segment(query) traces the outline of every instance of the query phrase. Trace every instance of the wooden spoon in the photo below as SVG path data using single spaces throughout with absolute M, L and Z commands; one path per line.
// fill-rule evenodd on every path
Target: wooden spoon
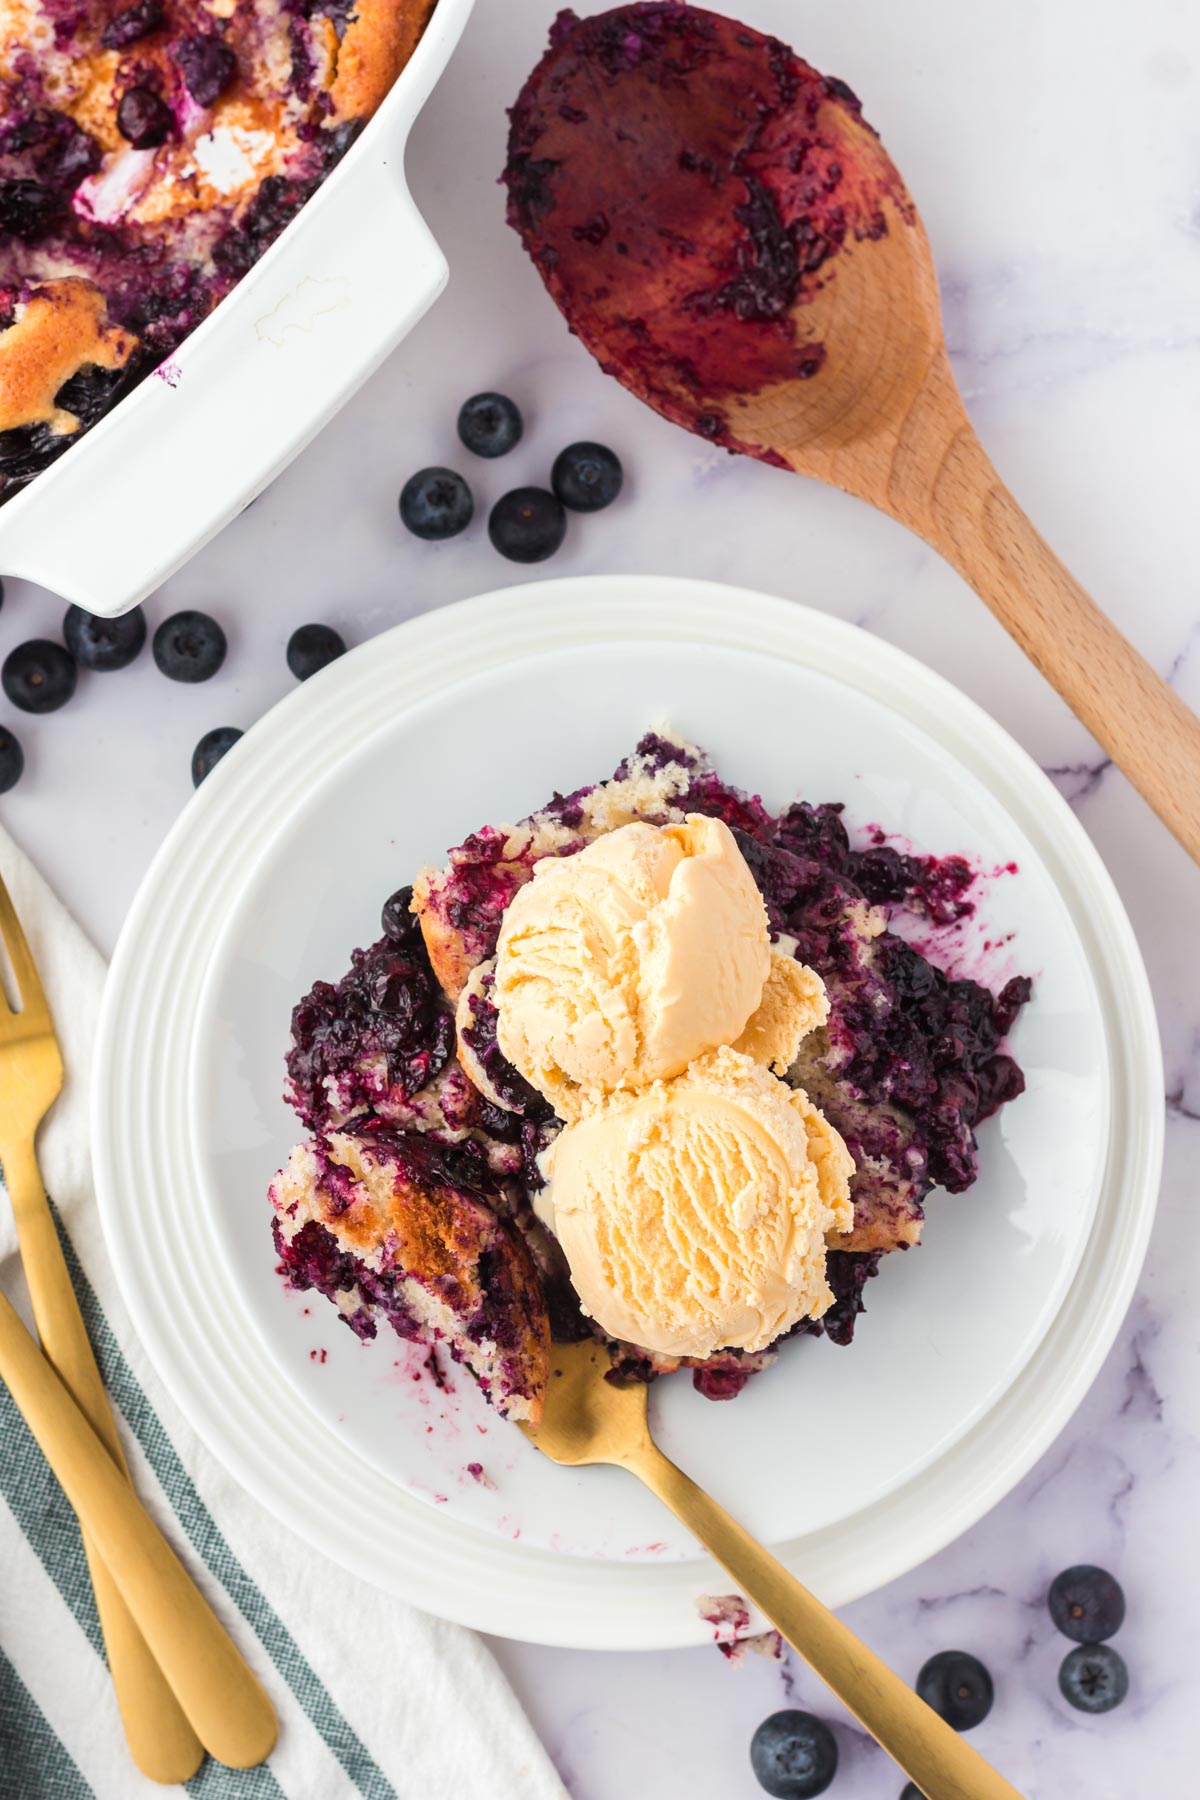
M 820 75 L 785 46 L 720 15 L 676 4 L 642 4 L 579 19 L 564 13 L 513 111 L 507 168 L 509 215 L 569 324 L 607 370 L 664 415 L 717 443 L 824 481 L 869 501 L 916 532 L 958 569 L 1190 853 L 1200 862 L 1200 723 L 1058 561 L 1002 484 L 967 419 L 945 349 L 933 260 L 921 221 L 896 170 L 845 83 Z

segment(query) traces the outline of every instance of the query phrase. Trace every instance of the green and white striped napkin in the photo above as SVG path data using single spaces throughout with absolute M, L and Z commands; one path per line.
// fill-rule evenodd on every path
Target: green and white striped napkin
M 280 1742 L 266 1767 L 241 1773 L 207 1761 L 185 1790 L 201 1800 L 564 1800 L 564 1788 L 486 1648 L 471 1633 L 422 1614 L 315 1556 L 244 1493 L 198 1441 L 157 1379 L 129 1325 L 108 1261 L 91 1186 L 87 1115 L 88 1069 L 105 969 L 102 960 L 26 859 L 0 830 L 0 867 L 31 943 L 62 1043 L 68 1083 L 39 1140 L 42 1173 L 56 1205 L 76 1288 L 119 1423 L 137 1488 L 264 1683 L 281 1719 Z M 0 1386 L 0 1795 L 6 1800 L 142 1800 L 168 1792 L 141 1777 L 127 1756 L 75 1519 L 5 1389 Z M 29 1318 L 8 1198 L 0 1194 L 0 1285 Z

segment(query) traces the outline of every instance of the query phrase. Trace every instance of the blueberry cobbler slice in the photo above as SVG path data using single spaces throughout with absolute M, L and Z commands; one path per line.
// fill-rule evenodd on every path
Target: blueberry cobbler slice
M 320 1135 L 296 1147 L 271 1190 L 277 1247 L 294 1284 L 313 1287 L 332 1301 L 359 1337 L 373 1338 L 381 1317 L 404 1339 L 447 1339 L 498 1411 L 512 1419 L 537 1419 L 548 1375 L 549 1327 L 536 1269 L 521 1236 L 498 1217 L 491 1185 L 479 1165 L 423 1134 L 395 1129 L 367 1117 L 345 1131 Z
M 733 1155 L 724 1096 L 735 1090 L 754 1115 L 754 1186 L 772 1181 L 777 1167 L 763 1137 L 807 1131 L 815 1185 L 828 1200 L 819 1300 L 779 1333 L 816 1332 L 843 1346 L 852 1340 L 866 1285 L 887 1253 L 919 1244 L 929 1190 L 965 1191 L 979 1173 L 975 1127 L 1023 1090 L 1023 1075 L 1003 1044 L 1031 990 L 1022 976 L 994 994 L 976 981 L 950 976 L 892 928 L 905 919 L 945 926 L 971 913 L 974 873 L 964 860 L 901 854 L 877 832 L 852 845 L 839 805 L 796 802 L 778 815 L 723 781 L 694 746 L 651 732 L 609 780 L 554 799 L 521 823 L 483 827 L 385 904 L 382 935 L 335 985 L 319 982 L 295 1009 L 287 1095 L 313 1137 L 297 1148 L 272 1190 L 282 1271 L 293 1285 L 325 1292 L 362 1336 L 382 1317 L 403 1335 L 438 1341 L 475 1374 L 500 1411 L 537 1420 L 549 1342 L 598 1335 L 610 1344 L 617 1378 L 648 1379 L 684 1366 L 709 1398 L 729 1398 L 773 1358 L 777 1337 L 719 1335 L 705 1354 L 688 1354 L 686 1341 L 656 1349 L 602 1328 L 581 1302 L 550 1196 L 564 1188 L 562 1147 L 580 1138 L 579 1109 L 532 1084 L 502 1050 L 496 973 L 517 930 L 516 895 L 564 859 L 612 861 L 600 840 L 632 844 L 652 903 L 667 890 L 655 857 L 703 837 L 730 850 L 765 922 L 760 1004 L 743 1030 L 674 1079 L 608 1095 L 583 1122 L 590 1142 L 615 1129 L 649 1145 L 675 1105 L 688 1132 L 708 1133 L 716 1160 Z M 689 1173 L 670 1231 L 695 1232 L 696 1201 L 712 1170 Z M 650 965 L 668 955 L 647 922 L 634 928 Z M 619 1014 L 619 995 L 595 988 L 583 1010 Z M 634 1224 L 627 1254 L 643 1261 L 639 1233 L 655 1231 L 654 1215 Z
M 33 478 L 183 340 L 261 255 L 340 159 L 414 51 L 434 0 L 67 0 L 10 0 L 0 11 L 0 503 Z

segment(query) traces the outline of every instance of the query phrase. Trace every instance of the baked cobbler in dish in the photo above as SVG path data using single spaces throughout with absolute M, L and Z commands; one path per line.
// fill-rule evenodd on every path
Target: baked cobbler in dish
M 686 1366 L 709 1398 L 735 1395 L 785 1336 L 808 1331 L 847 1345 L 883 1256 L 919 1244 L 929 1190 L 965 1191 L 978 1175 L 977 1125 L 1023 1091 L 1022 1073 L 1003 1043 L 1032 990 L 1023 976 L 994 993 L 972 979 L 951 977 L 892 927 L 905 921 L 946 926 L 972 912 L 973 871 L 965 860 L 902 854 L 876 831 L 854 846 L 837 805 L 796 802 L 778 814 L 724 782 L 697 748 L 652 732 L 609 780 L 554 799 L 519 825 L 484 826 L 385 904 L 382 935 L 335 985 L 319 981 L 293 1012 L 287 1095 L 309 1133 L 271 1188 L 276 1246 L 288 1282 L 326 1294 L 360 1337 L 373 1336 L 381 1319 L 405 1337 L 444 1344 L 504 1415 L 537 1420 L 551 1342 L 596 1335 L 610 1344 L 616 1378 L 647 1379 Z
M 432 10 L 433 0 L 131 0 L 9 0 L 0 12 L 0 503 L 64 451 L 136 381 L 171 353 L 263 253 L 339 160 L 413 52 Z

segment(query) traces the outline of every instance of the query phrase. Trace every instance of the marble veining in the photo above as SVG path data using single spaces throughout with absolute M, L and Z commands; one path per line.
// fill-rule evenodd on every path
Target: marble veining
M 151 603 L 152 621 L 184 605 L 210 607 L 228 628 L 231 654 L 215 681 L 191 690 L 168 687 L 145 656 L 129 674 L 88 678 L 61 715 L 19 723 L 29 769 L 2 814 L 102 947 L 109 950 L 138 879 L 189 792 L 188 762 L 195 739 L 217 723 L 247 725 L 291 687 L 282 648 L 295 624 L 326 619 L 355 643 L 417 611 L 525 576 L 493 555 L 485 537 L 486 506 L 511 484 L 544 480 L 556 449 L 582 435 L 610 441 L 626 460 L 628 491 L 612 513 L 578 521 L 547 575 L 636 569 L 713 576 L 816 603 L 901 645 L 948 676 L 999 718 L 1055 780 L 1102 852 L 1135 924 L 1156 994 L 1166 1057 L 1167 1159 L 1160 1213 L 1138 1297 L 1105 1368 L 1062 1437 L 1006 1500 L 942 1555 L 845 1611 L 852 1626 L 910 1678 L 932 1650 L 961 1646 L 989 1663 L 998 1699 L 974 1740 L 1032 1800 L 1196 1792 L 1200 1463 L 1195 1217 L 1200 1140 L 1200 875 L 953 572 L 898 527 L 844 496 L 711 450 L 638 407 L 573 344 L 502 221 L 503 110 L 539 51 L 557 0 L 480 3 L 458 56 L 414 132 L 406 163 L 415 194 L 452 262 L 450 290 L 391 361 L 284 475 Z M 900 8 L 859 0 L 808 13 L 783 0 L 740 0 L 741 11 L 859 89 L 923 211 L 942 275 L 949 346 L 969 410 L 1001 473 L 1059 554 L 1190 705 L 1200 706 L 1195 484 L 1200 440 L 1200 13 L 1173 0 L 1049 7 L 1032 0 L 992 9 L 921 0 Z M 783 1704 L 810 1706 L 835 1720 L 843 1757 L 835 1800 L 896 1800 L 903 1779 L 793 1658 L 728 1663 L 714 1647 L 648 1657 L 494 1645 L 576 1800 L 752 1800 L 747 1743 L 760 1718 Z M 1056 1669 L 1066 1648 L 1043 1610 L 1044 1589 L 1060 1567 L 1084 1559 L 1108 1564 L 1126 1585 L 1130 1612 L 1118 1640 L 1134 1683 L 1125 1706 L 1100 1721 L 1072 1713 L 1057 1695 Z M 477 486 L 477 518 L 464 540 L 430 547 L 405 537 L 396 514 L 397 491 L 412 469 L 438 460 L 460 465 Z M 490 385 L 510 390 L 527 411 L 526 440 L 504 464 L 477 464 L 456 445 L 453 417 L 464 395 Z M 0 654 L 28 636 L 57 634 L 62 605 L 30 585 L 11 582 L 0 624 Z

